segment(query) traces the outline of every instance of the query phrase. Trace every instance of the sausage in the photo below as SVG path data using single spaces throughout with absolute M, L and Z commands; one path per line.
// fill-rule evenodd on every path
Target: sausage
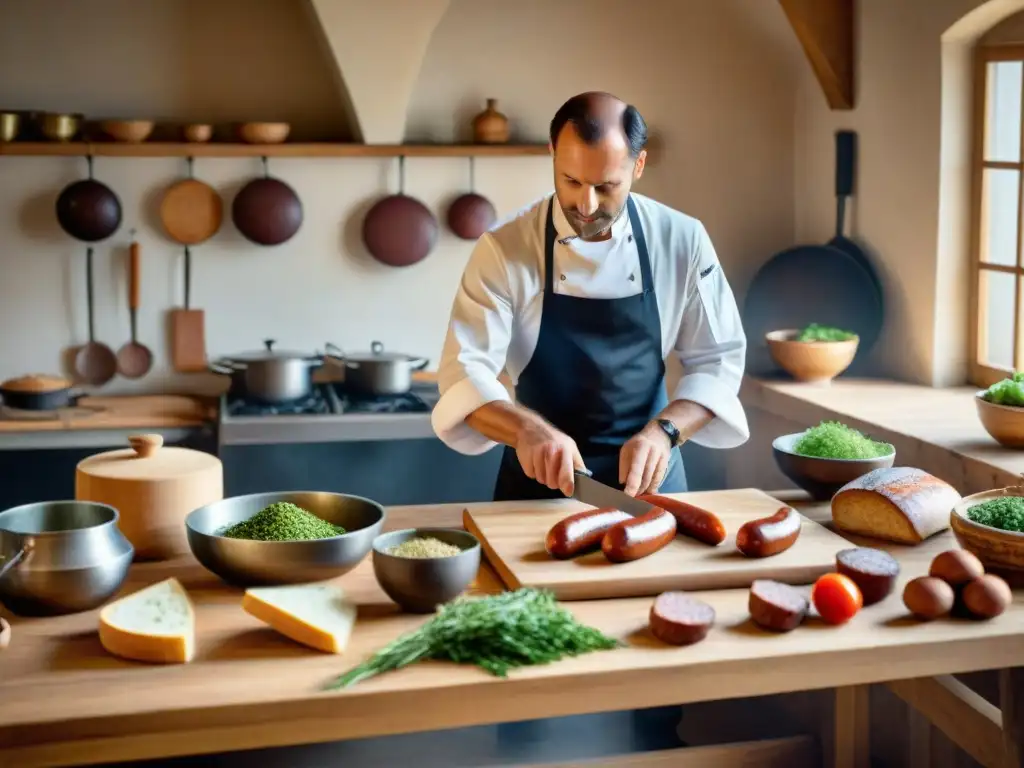
M 726 537 L 725 527 L 716 515 L 686 502 L 657 494 L 646 494 L 638 497 L 641 500 L 654 505 L 671 513 L 676 519 L 679 532 L 713 546 L 720 544 Z
M 900 569 L 898 561 L 890 554 L 882 550 L 865 547 L 856 547 L 839 551 L 836 556 L 836 571 L 852 579 L 861 590 L 864 606 L 879 602 L 889 595 L 894 588 Z
M 609 561 L 618 563 L 636 560 L 650 555 L 666 546 L 676 536 L 677 524 L 675 517 L 664 509 L 656 509 L 644 515 L 616 525 L 608 530 L 604 535 L 601 542 L 602 551 Z
M 705 638 L 715 619 L 716 614 L 711 606 L 683 592 L 674 591 L 660 594 L 652 605 L 649 615 L 649 627 L 653 636 L 663 642 L 674 645 L 690 645 Z
M 801 528 L 802 520 L 800 515 L 793 507 L 783 506 L 772 516 L 749 521 L 738 530 L 736 537 L 736 545 L 738 550 L 747 557 L 766 557 L 778 554 L 790 548 L 798 538 Z
M 810 603 L 808 598 L 795 588 L 787 584 L 767 579 L 757 579 L 751 583 L 748 601 L 748 609 L 753 622 L 764 628 L 780 632 L 791 631 L 801 624 L 808 612 Z
M 634 519 L 632 515 L 617 509 L 603 508 L 582 511 L 569 516 L 555 524 L 547 534 L 545 544 L 546 551 L 555 558 L 566 559 L 598 547 L 607 531 L 617 524 Z

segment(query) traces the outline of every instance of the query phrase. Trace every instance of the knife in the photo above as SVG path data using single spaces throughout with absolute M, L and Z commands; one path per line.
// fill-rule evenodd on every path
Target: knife
M 573 498 L 598 508 L 612 508 L 620 510 L 637 517 L 646 514 L 654 509 L 654 505 L 637 499 L 623 492 L 595 480 L 589 470 L 583 470 L 575 469 L 574 474 L 574 485 Z

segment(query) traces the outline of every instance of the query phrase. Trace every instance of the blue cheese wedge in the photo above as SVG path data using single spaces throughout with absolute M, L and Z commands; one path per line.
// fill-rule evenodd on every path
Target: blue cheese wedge
M 328 653 L 344 653 L 356 621 L 357 611 L 356 605 L 347 599 L 342 588 L 325 584 L 300 584 L 266 587 L 255 587 L 247 589 L 243 597 L 242 606 L 244 610 L 285 636 L 301 644 Z
M 127 659 L 155 663 L 187 663 L 193 658 L 195 651 L 195 615 L 192 601 L 183 587 L 175 578 L 170 578 L 124 597 L 105 606 L 99 616 L 99 637 L 102 645 L 109 653 Z

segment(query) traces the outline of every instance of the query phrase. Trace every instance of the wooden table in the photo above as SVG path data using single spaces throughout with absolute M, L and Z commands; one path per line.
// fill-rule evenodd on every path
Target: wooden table
M 192 561 L 134 566 L 125 593 L 173 574 L 188 588 L 197 604 L 199 654 L 192 664 L 177 666 L 145 666 L 107 656 L 96 639 L 96 612 L 41 620 L 14 619 L 11 646 L 0 655 L 0 765 L 20 767 L 85 764 L 341 740 L 350 738 L 819 689 L 835 689 L 834 725 L 820 746 L 824 765 L 867 767 L 867 684 L 898 680 L 892 689 L 921 708 L 961 746 L 986 758 L 985 765 L 1022 766 L 1019 725 L 1002 730 L 997 709 L 979 705 L 949 674 L 1003 668 L 1003 711 L 1008 723 L 1019 721 L 1024 661 L 1024 594 L 1019 594 L 1006 614 L 991 622 L 942 620 L 922 625 L 907 618 L 898 594 L 858 615 L 845 627 L 828 627 L 814 620 L 788 635 L 770 635 L 748 621 L 746 589 L 701 593 L 717 609 L 717 624 L 703 643 L 674 649 L 654 641 L 645 630 L 650 599 L 614 599 L 566 604 L 582 620 L 628 642 L 628 647 L 519 671 L 502 681 L 476 669 L 426 662 L 336 692 L 321 691 L 323 684 L 426 618 L 400 614 L 377 587 L 369 559 L 340 581 L 360 604 L 360 619 L 346 655 L 335 656 L 309 651 L 277 635 L 240 610 L 241 592 L 227 588 Z M 797 766 L 817 763 L 817 741 L 799 737 L 644 754 L 596 764 L 631 766 Z M 462 505 L 390 508 L 387 528 L 427 525 L 461 526 Z M 946 533 L 917 548 L 891 547 L 903 565 L 903 582 L 925 572 L 933 554 L 954 545 Z M 484 566 L 473 591 L 492 592 L 501 588 L 492 572 Z M 828 505 L 798 504 L 809 517 L 828 520 Z

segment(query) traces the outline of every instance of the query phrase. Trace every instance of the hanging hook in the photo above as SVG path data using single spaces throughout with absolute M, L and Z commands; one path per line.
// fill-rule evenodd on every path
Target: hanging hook
M 187 158 L 187 169 L 189 179 L 194 178 L 194 157 L 190 155 Z
M 93 158 L 92 154 L 88 154 L 86 159 L 87 159 L 88 176 L 91 180 L 93 177 Z
M 472 154 L 469 157 L 469 182 L 470 192 L 475 194 L 475 158 Z
M 263 164 L 264 177 L 269 178 L 268 160 L 266 156 L 262 156 L 261 158 L 262 166 Z
M 405 172 L 405 155 L 399 155 L 399 194 L 404 194 Z

